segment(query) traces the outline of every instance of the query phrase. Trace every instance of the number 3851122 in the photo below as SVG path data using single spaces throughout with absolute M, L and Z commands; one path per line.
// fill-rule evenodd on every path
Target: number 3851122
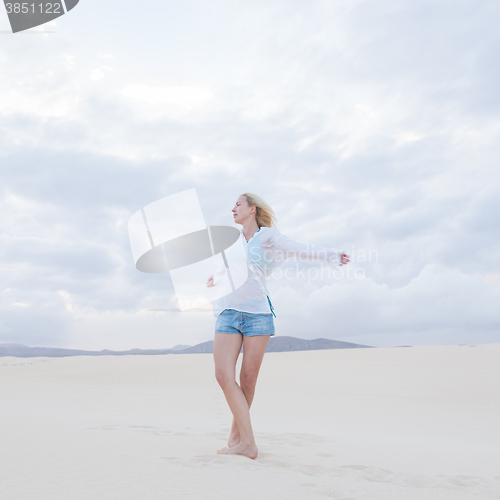
M 7 3 L 5 4 L 8 14 L 15 13 L 22 13 L 29 14 L 27 13 L 56 14 L 62 14 L 62 8 L 61 3 Z

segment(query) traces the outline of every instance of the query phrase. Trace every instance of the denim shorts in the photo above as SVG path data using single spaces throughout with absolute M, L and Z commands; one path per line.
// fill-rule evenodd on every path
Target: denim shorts
M 215 328 L 215 333 L 226 333 L 241 334 L 244 336 L 269 335 L 273 336 L 275 332 L 273 317 L 273 313 L 252 313 L 244 312 L 232 309 L 224 309 L 217 317 Z

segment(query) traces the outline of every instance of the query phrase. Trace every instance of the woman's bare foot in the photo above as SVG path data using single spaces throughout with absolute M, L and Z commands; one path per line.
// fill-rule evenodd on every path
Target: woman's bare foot
M 252 444 L 246 445 L 244 442 L 240 442 L 233 447 L 229 448 L 224 448 L 220 450 L 216 450 L 218 454 L 238 454 L 246 456 L 250 458 L 255 459 L 258 455 L 258 450 L 254 441 Z

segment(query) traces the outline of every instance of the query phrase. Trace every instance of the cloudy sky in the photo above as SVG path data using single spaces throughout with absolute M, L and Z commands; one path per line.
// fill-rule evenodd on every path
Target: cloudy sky
M 274 207 L 281 233 L 300 242 L 342 248 L 351 253 L 350 275 L 304 284 L 303 280 L 272 279 L 269 285 L 276 312 L 276 334 L 308 338 L 329 338 L 375 346 L 499 343 L 500 339 L 499 165 L 500 101 L 499 31 L 500 3 L 495 0 L 362 0 L 268 0 L 264 1 L 212 0 L 134 2 L 82 0 L 76 8 L 55 22 L 13 36 L 5 10 L 0 10 L 0 342 L 91 349 L 166 348 L 180 343 L 193 345 L 213 338 L 215 319 L 211 313 L 154 312 L 170 304 L 175 293 L 167 275 L 141 273 L 134 267 L 128 233 L 128 219 L 140 208 L 166 196 L 195 187 L 208 224 L 233 224 L 231 210 L 238 195 L 245 191 L 256 192 Z

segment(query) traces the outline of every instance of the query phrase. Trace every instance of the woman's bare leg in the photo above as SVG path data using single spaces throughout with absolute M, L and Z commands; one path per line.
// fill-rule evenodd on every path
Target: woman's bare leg
M 236 421 L 240 434 L 240 440 L 238 444 L 231 448 L 224 448 L 217 453 L 226 454 L 240 454 L 253 458 L 257 458 L 258 450 L 254 438 L 250 420 L 249 407 L 246 399 L 240 387 L 236 382 L 235 377 L 235 371 L 236 363 L 242 344 L 242 334 L 233 334 L 215 333 L 213 352 L 214 357 L 216 378 L 223 391 L 234 418 Z
M 263 359 L 265 351 L 269 341 L 270 335 L 257 335 L 259 336 L 243 337 L 243 355 L 242 364 L 240 372 L 240 386 L 250 408 L 252 402 L 254 397 L 255 389 L 258 375 Z M 228 442 L 228 447 L 233 447 L 239 443 L 240 439 L 240 434 L 236 420 L 233 418 L 232 428 Z

